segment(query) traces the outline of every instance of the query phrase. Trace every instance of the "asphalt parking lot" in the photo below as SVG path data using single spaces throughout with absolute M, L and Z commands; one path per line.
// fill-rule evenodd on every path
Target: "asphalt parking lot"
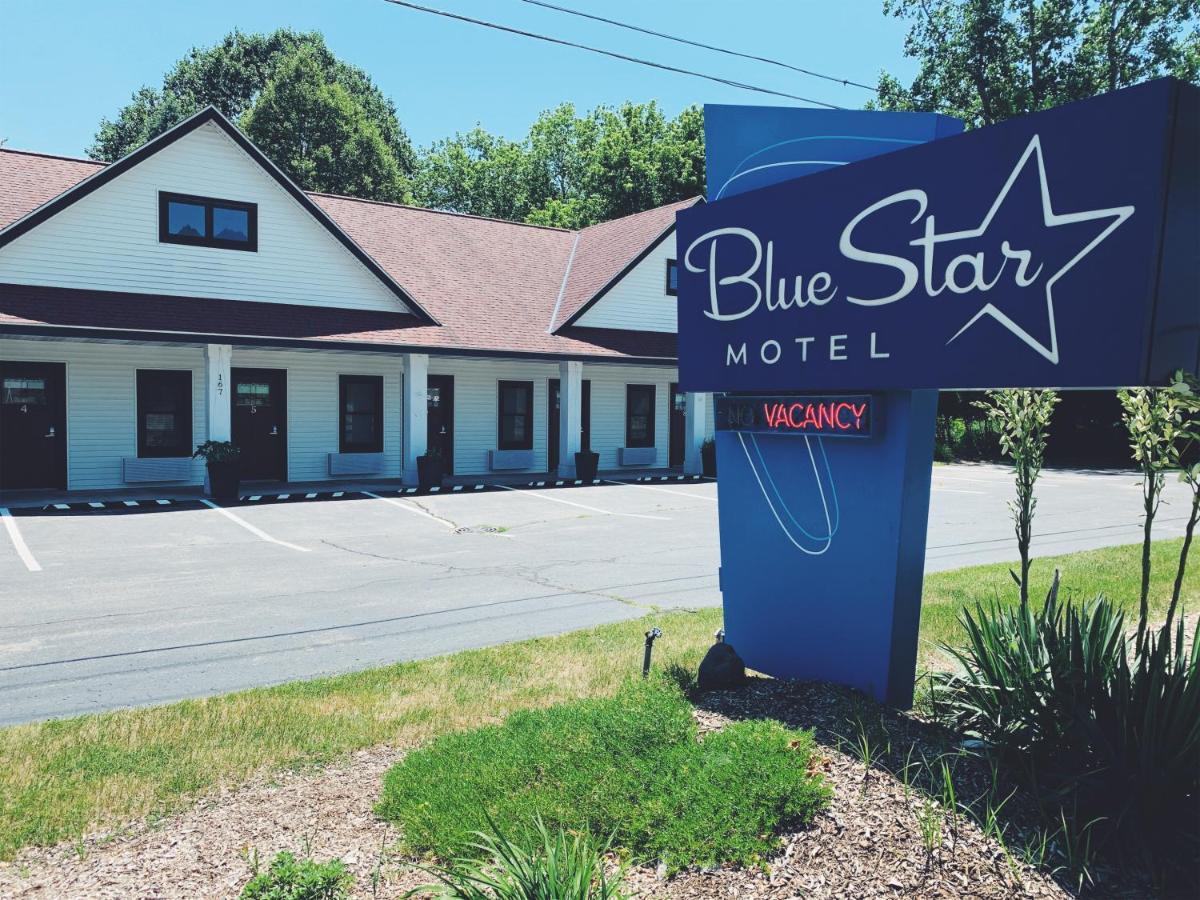
M 0 724 L 175 700 L 390 663 L 640 616 L 650 609 L 718 605 L 715 482 L 643 482 L 421 496 L 350 492 L 336 498 L 219 507 L 199 501 L 82 512 L 24 511 L 4 517 L 0 531 Z M 1012 480 L 1000 466 L 938 466 L 934 472 L 927 569 L 934 570 L 1012 558 L 1015 550 L 1005 504 Z M 1138 481 L 1128 473 L 1047 472 L 1040 484 L 1036 552 L 1042 555 L 1140 540 Z M 1185 492 L 1172 481 L 1157 536 L 1182 534 Z

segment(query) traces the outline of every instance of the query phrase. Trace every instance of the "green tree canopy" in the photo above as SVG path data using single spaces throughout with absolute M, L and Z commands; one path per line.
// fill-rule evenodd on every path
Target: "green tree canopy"
M 1200 74 L 1200 5 L 1194 0 L 884 0 L 884 11 L 910 22 L 904 52 L 919 61 L 918 73 L 908 87 L 886 73 L 880 78 L 878 106 L 886 109 L 942 111 L 963 118 L 969 127 L 991 124 L 1022 113 L 1043 109 L 1169 74 L 1195 82 Z
M 336 58 L 318 32 L 299 32 L 283 28 L 269 34 L 246 34 L 235 30 L 214 47 L 193 49 L 164 76 L 162 88 L 141 87 L 113 120 L 102 119 L 89 153 L 92 158 L 113 162 L 211 103 L 234 122 L 246 122 L 271 85 L 276 84 L 274 120 L 300 124 L 300 117 L 279 110 L 281 72 L 302 70 L 308 83 L 320 82 L 332 89 L 323 94 L 325 109 L 333 105 L 370 126 L 402 177 L 411 176 L 417 162 L 410 140 L 399 123 L 394 106 L 363 71 Z M 327 190 L 375 199 L 394 199 L 392 180 L 355 172 L 346 182 L 328 181 L 319 185 L 307 183 L 299 168 L 289 169 L 284 159 L 275 159 L 306 188 Z M 306 147 L 306 139 L 297 133 L 289 138 L 277 135 L 277 146 Z M 314 91 L 284 93 L 295 99 L 315 99 Z M 361 193 L 365 185 L 385 187 L 384 195 Z M 349 114 L 347 101 L 359 111 Z M 304 63 L 296 63 L 297 54 L 303 54 Z M 340 148 L 328 145 L 335 156 Z
M 432 207 L 564 227 L 579 227 L 640 211 L 704 192 L 704 161 L 702 112 L 699 108 L 689 108 L 669 120 L 654 102 L 643 104 L 627 103 L 618 108 L 601 107 L 580 116 L 572 104 L 563 104 L 540 115 L 525 138 L 517 143 L 491 134 L 479 127 L 434 145 L 422 153 L 414 185 L 417 201 Z
M 373 120 L 342 83 L 327 80 L 320 60 L 312 48 L 304 47 L 284 58 L 273 79 L 267 83 L 255 104 L 243 115 L 241 125 L 252 141 L 272 160 L 306 189 L 391 201 L 406 199 L 406 182 L 393 153 Z

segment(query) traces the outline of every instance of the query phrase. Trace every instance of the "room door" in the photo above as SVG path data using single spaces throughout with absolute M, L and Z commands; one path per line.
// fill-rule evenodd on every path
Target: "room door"
M 232 403 L 232 440 L 241 450 L 241 477 L 245 480 L 287 480 L 287 419 L 286 370 L 273 369 L 232 368 L 231 375 L 233 384 Z
M 0 489 L 37 488 L 65 489 L 67 485 L 66 442 L 65 364 L 0 362 Z
M 670 404 L 669 453 L 669 467 L 682 467 L 685 461 L 686 405 L 686 393 L 680 392 L 676 383 L 671 383 L 669 392 Z
M 560 379 L 550 379 L 548 393 L 547 424 L 548 469 L 550 474 L 554 475 L 557 471 L 560 460 Z
M 444 462 L 446 474 L 452 475 L 454 468 L 454 377 L 449 375 L 427 375 L 427 448 L 439 450 Z

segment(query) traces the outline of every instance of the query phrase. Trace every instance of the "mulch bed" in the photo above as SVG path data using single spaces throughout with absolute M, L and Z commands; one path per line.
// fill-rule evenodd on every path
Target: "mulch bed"
M 1046 874 L 1008 858 L 998 843 L 961 815 L 954 823 L 947 814 L 938 846 L 926 853 L 918 817 L 922 807 L 930 815 L 928 795 L 893 775 L 906 761 L 935 760 L 954 745 L 949 735 L 913 716 L 885 711 L 851 691 L 831 686 L 753 679 L 743 689 L 700 695 L 695 712 L 703 732 L 717 729 L 733 719 L 767 717 L 816 731 L 818 757 L 814 762 L 835 789 L 829 808 L 809 827 L 784 834 L 781 853 L 762 871 L 726 869 L 681 872 L 671 878 L 650 867 L 629 871 L 626 885 L 640 896 L 665 900 L 773 898 L 1044 898 L 1073 896 Z M 77 844 L 24 851 L 14 862 L 0 864 L 0 897 L 89 898 L 169 898 L 235 897 L 250 874 L 250 856 L 255 850 L 264 866 L 279 849 L 310 854 L 319 860 L 340 857 L 356 875 L 355 897 L 396 898 L 430 878 L 390 852 L 400 836 L 393 826 L 373 816 L 384 771 L 403 755 L 399 749 L 378 748 L 356 754 L 344 764 L 315 773 L 280 775 L 205 799 L 191 810 L 153 824 L 139 823 L 117 834 L 93 835 Z M 991 775 L 983 763 L 955 756 L 954 780 L 960 802 L 981 793 Z M 850 745 L 859 738 L 857 722 L 871 735 L 881 758 L 868 768 Z M 1011 835 L 1026 825 L 1016 797 L 1004 808 Z

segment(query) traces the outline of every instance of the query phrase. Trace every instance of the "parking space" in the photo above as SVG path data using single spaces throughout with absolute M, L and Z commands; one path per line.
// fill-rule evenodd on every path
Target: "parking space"
M 127 507 L 117 502 L 89 512 L 27 511 L 0 518 L 0 723 L 67 715 L 117 706 L 159 702 L 331 673 L 567 630 L 637 616 L 652 608 L 718 605 L 717 485 L 710 481 L 630 482 L 614 478 L 597 485 L 536 490 L 517 486 L 423 496 L 380 490 L 243 503 L 223 508 L 197 500 Z M 1011 476 L 1000 466 L 939 466 L 934 469 L 927 567 L 931 570 L 1012 558 L 1015 549 L 1005 503 L 1011 493 Z M 1127 473 L 1048 473 L 1040 483 L 1035 553 L 1044 554 L 1140 540 L 1138 481 Z M 1160 518 L 1159 536 L 1181 533 L 1186 512 L 1183 489 L 1172 482 Z
M 8 535 L 0 545 L 0 723 L 66 715 L 115 706 L 158 702 L 358 668 L 640 616 L 651 606 L 716 604 L 716 509 L 713 483 L 686 483 L 667 494 L 632 485 L 414 496 L 387 492 L 353 492 L 335 501 L 244 503 L 223 509 L 194 500 L 167 507 L 114 508 L 87 514 L 50 512 L 9 517 L 41 568 L 27 570 Z

